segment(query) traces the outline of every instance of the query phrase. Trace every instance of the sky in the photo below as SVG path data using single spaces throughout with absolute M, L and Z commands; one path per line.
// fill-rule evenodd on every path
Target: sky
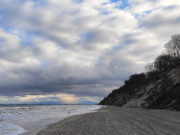
M 154 60 L 157 56 L 163 52 L 163 45 L 170 40 L 171 35 L 179 33 L 180 23 L 180 0 L 64 0 L 1 0 L 0 3 L 0 91 L 0 104 L 49 103 L 74 104 L 92 104 L 97 103 L 110 93 L 114 89 L 118 88 L 123 84 L 124 80 L 127 80 L 131 74 L 144 72 L 144 66 Z

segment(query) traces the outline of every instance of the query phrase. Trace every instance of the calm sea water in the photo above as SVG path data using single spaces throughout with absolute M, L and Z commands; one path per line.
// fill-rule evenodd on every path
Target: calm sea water
M 29 132 L 30 134 L 34 134 L 45 128 L 46 128 L 47 125 L 57 122 L 65 118 L 70 116 L 92 112 L 100 108 L 101 108 L 101 106 L 95 105 L 31 105 L 23 106 L 25 105 L 21 106 L 0 106 L 0 135 L 20 135 L 20 134 Z

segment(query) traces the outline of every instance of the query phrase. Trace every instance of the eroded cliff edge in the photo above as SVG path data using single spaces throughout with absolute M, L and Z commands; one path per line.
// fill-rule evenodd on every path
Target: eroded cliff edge
M 163 109 L 167 109 L 180 110 L 180 64 L 177 65 L 167 70 L 162 72 L 159 72 L 151 76 L 147 76 L 145 73 L 132 75 L 127 82 L 126 80 L 123 86 L 118 89 L 114 90 L 98 104 L 103 105 L 114 105 L 126 107 L 137 107 L 150 108 Z

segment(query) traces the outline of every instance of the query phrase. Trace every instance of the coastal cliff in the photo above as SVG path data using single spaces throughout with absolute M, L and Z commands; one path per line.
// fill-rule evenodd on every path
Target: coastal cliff
M 103 105 L 114 105 L 128 107 L 135 107 L 163 109 L 169 109 L 180 110 L 180 34 L 177 34 L 172 36 L 170 41 L 164 45 L 165 52 L 157 57 L 153 63 L 149 63 L 149 64 L 145 66 L 146 72 L 147 73 L 136 74 L 129 77 L 129 78 L 130 79 L 125 81 L 123 86 L 118 89 L 114 90 L 98 104 Z
M 103 105 L 114 105 L 126 107 L 134 107 L 164 109 L 169 109 L 180 110 L 180 64 L 177 64 L 177 65 L 165 71 L 157 72 L 153 74 L 148 76 L 146 72 L 146 75 L 145 73 L 137 74 L 130 76 L 129 80 L 125 81 L 124 86 L 123 86 L 118 89 L 114 90 L 98 104 Z

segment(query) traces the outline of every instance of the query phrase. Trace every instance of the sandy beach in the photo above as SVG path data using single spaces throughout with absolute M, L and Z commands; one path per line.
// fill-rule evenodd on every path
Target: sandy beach
M 109 106 L 108 107 L 104 107 L 100 109 L 96 112 L 80 115 L 70 117 L 63 120 L 57 123 L 51 125 L 46 129 L 45 129 L 38 133 L 38 135 L 179 135 L 180 133 L 180 112 L 171 111 L 163 110 L 150 110 L 142 109 L 124 108 Z

